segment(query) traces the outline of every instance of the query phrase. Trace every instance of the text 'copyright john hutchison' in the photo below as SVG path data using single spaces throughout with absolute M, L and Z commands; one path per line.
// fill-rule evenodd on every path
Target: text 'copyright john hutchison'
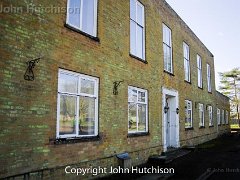
M 127 168 L 117 167 L 108 167 L 110 168 L 102 167 L 92 167 L 92 166 L 88 168 L 80 168 L 68 166 L 65 169 L 65 173 L 68 174 L 82 175 L 83 176 L 89 174 L 90 174 L 95 176 L 99 174 L 111 174 L 126 173 L 126 174 L 130 173 L 149 174 L 174 174 L 174 168 L 163 168 L 158 166 L 156 167 L 146 167 L 142 168 L 136 167 Z

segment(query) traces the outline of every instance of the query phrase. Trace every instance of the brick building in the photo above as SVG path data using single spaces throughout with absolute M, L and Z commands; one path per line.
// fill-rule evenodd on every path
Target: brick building
M 22 178 L 27 177 L 58 178 L 76 178 L 76 175 L 65 174 L 65 166 L 84 167 L 103 167 L 118 166 L 117 154 L 128 152 L 131 158 L 133 166 L 146 162 L 149 156 L 167 151 L 170 146 L 176 148 L 195 145 L 212 139 L 223 133 L 228 131 L 229 103 L 227 98 L 216 91 L 215 86 L 214 56 L 183 21 L 164 0 L 61 0 L 51 1 L 41 0 L 13 1 L 4 0 L 0 2 L 1 7 L 0 20 L 1 43 L 0 50 L 1 57 L 0 66 L 0 115 L 1 121 L 0 178 L 16 176 Z M 38 61 L 25 62 L 39 58 Z

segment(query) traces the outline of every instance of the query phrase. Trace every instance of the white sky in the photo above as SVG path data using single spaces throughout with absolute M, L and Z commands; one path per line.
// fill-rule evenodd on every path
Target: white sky
M 214 54 L 215 59 L 215 63 L 216 89 L 219 85 L 219 79 L 218 72 L 222 72 L 230 70 L 236 67 L 240 67 L 240 0 L 166 0 L 169 4 L 187 24 L 200 39 L 210 51 Z

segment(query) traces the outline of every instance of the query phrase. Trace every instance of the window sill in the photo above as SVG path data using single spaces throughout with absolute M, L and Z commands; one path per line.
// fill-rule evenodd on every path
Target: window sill
M 199 89 L 203 90 L 203 87 L 200 87 L 198 86 Z
M 205 126 L 200 126 L 199 129 L 205 129 Z
M 73 27 L 70 25 L 66 23 L 65 22 L 64 26 L 69 29 L 76 32 L 81 34 L 97 42 L 100 42 L 100 39 L 97 37 L 95 37 L 82 31 L 78 29 Z
M 65 144 L 73 144 L 83 142 L 97 141 L 101 140 L 101 138 L 98 134 L 98 136 L 84 137 L 67 138 L 61 138 L 53 139 L 49 139 L 50 144 L 58 145 Z
M 185 128 L 185 132 L 186 131 L 194 130 L 194 128 L 192 127 L 190 128 Z
M 173 73 L 166 70 L 164 70 L 164 72 L 172 76 L 175 76 Z
M 212 94 L 212 92 L 210 91 L 207 92 L 210 94 Z
M 149 63 L 145 60 L 134 55 L 130 53 L 130 55 L 129 53 L 130 57 L 135 58 L 133 59 L 139 60 L 139 61 L 144 63 L 147 64 Z
M 185 83 L 192 84 L 191 81 L 184 80 Z
M 128 138 L 135 137 L 145 136 L 149 136 L 151 134 L 148 132 L 143 132 L 141 133 L 131 133 L 127 135 Z

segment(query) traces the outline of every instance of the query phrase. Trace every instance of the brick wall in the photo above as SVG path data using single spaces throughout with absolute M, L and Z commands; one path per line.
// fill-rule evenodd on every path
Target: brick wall
M 99 0 L 98 7 L 98 34 L 99 42 L 91 39 L 64 26 L 66 19 L 66 13 L 25 12 L 27 7 L 47 7 L 51 5 L 58 7 L 66 7 L 66 0 L 62 1 L 58 0 L 54 1 L 41 0 L 11 1 L 4 0 L 0 2 L 1 7 L 22 7 L 24 12 L 8 13 L 0 13 L 0 23 L 1 41 L 0 52 L 1 56 L 0 67 L 0 117 L 1 121 L 0 142 L 0 178 L 22 174 L 26 176 L 57 177 L 65 176 L 64 169 L 66 165 L 74 165 L 82 167 L 104 165 L 104 166 L 117 165 L 116 154 L 124 152 L 129 152 L 133 160 L 133 165 L 144 163 L 151 154 L 161 153 L 162 149 L 162 91 L 162 87 L 172 88 L 178 90 L 180 106 L 180 145 L 195 144 L 217 137 L 216 125 L 212 128 L 198 129 L 198 113 L 194 103 L 200 101 L 206 104 L 211 103 L 215 109 L 216 100 L 214 73 L 214 63 L 213 56 L 179 17 L 164 1 L 148 0 L 141 0 L 145 7 L 146 23 L 146 58 L 148 64 L 143 63 L 129 56 L 129 0 Z M 58 68 L 66 69 L 100 78 L 99 99 L 99 128 L 100 140 L 58 145 L 53 144 L 50 140 L 56 138 L 57 91 L 58 73 Z M 128 104 L 127 100 L 128 94 L 128 85 L 144 88 L 149 91 L 149 135 L 138 137 L 128 137 Z M 174 77 L 163 72 L 162 22 L 166 23 L 172 29 Z M 191 84 L 184 82 L 182 41 L 187 42 L 190 46 Z M 185 98 L 193 100 L 194 131 L 186 131 L 184 126 L 185 118 L 184 102 Z M 26 61 L 36 58 L 41 56 L 43 57 L 34 69 L 35 80 L 31 82 L 23 80 L 23 76 L 27 68 Z M 196 53 L 201 55 L 203 63 L 203 89 L 197 88 Z M 211 64 L 213 93 L 207 93 L 206 63 Z M 113 81 L 125 80 L 119 88 L 118 96 L 112 94 Z M 229 108 L 229 104 L 224 102 L 224 107 Z M 214 112 L 214 122 L 217 117 Z M 221 126 L 223 130 L 227 127 Z

